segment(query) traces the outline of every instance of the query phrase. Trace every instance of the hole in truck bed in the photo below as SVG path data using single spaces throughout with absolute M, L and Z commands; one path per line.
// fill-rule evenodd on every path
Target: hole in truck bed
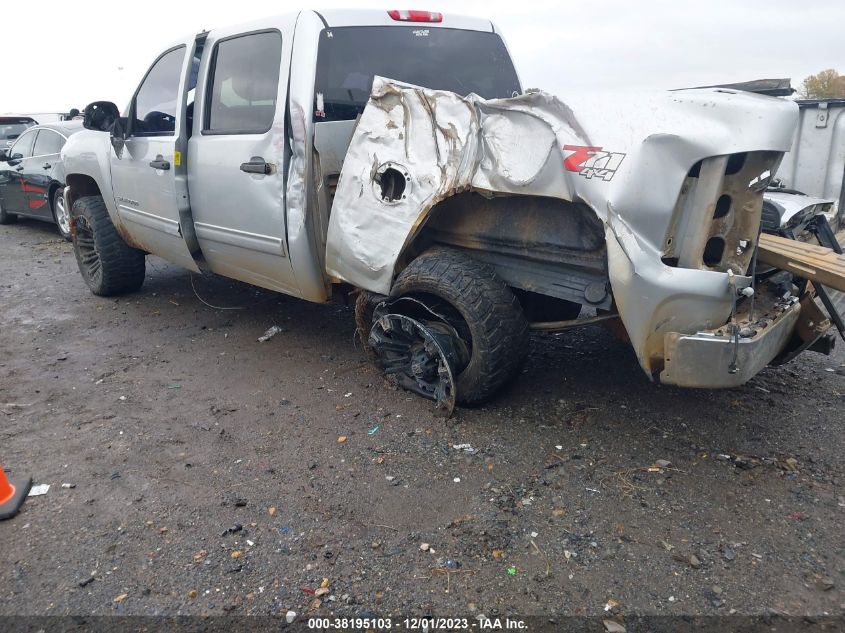
M 729 213 L 731 206 L 732 201 L 730 196 L 726 194 L 722 194 L 717 201 L 714 212 L 713 219 L 719 219 L 725 217 Z
M 406 182 L 405 176 L 399 171 L 393 167 L 389 167 L 377 176 L 381 191 L 381 196 L 384 201 L 394 202 L 402 198 L 405 190 Z
M 703 255 L 703 263 L 709 267 L 715 267 L 719 265 L 723 257 L 725 246 L 724 238 L 716 236 L 718 237 L 711 237 L 706 244 Z

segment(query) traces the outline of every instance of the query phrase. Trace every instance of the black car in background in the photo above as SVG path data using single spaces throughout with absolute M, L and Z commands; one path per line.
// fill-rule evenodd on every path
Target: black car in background
M 9 148 L 20 135 L 29 128 L 37 124 L 36 120 L 30 117 L 24 116 L 0 116 L 0 150 Z
M 60 152 L 68 137 L 83 129 L 82 121 L 73 120 L 34 126 L 23 131 L 8 149 L 0 148 L 0 224 L 14 223 L 19 215 L 54 222 L 65 239 L 70 240 L 69 211 L 65 206 L 62 194 L 65 184 L 65 174 Z

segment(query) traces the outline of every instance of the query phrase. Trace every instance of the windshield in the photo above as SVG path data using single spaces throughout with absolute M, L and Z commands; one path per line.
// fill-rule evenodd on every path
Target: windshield
M 464 96 L 473 93 L 485 98 L 510 97 L 521 92 L 517 76 L 502 39 L 496 33 L 420 26 L 391 27 L 346 27 L 323 30 L 320 37 L 315 92 L 315 109 L 318 119 L 327 121 L 354 119 L 362 112 L 370 95 L 374 74 L 432 89 L 447 90 Z
M 20 118 L 11 119 L 5 118 L 0 118 L 0 140 L 4 145 L 11 144 L 6 141 L 11 141 L 15 139 L 28 128 L 35 124 L 35 120 Z

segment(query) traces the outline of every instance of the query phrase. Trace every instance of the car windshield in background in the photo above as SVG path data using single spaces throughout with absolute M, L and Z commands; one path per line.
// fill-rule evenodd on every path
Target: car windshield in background
M 509 97 L 521 91 L 516 73 L 502 39 L 496 33 L 442 28 L 429 28 L 421 25 L 409 27 L 346 27 L 323 30 L 320 37 L 315 94 L 315 111 L 324 111 L 317 118 L 328 121 L 355 119 L 367 103 L 375 75 L 429 88 L 450 91 L 465 96 L 473 92 L 487 99 Z
M 27 129 L 37 123 L 34 120 L 29 118 L 18 118 L 0 117 L 0 147 L 8 145 Z

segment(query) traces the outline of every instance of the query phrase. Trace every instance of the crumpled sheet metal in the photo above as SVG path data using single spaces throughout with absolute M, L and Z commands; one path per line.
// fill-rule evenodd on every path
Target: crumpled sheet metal
M 370 101 L 359 122 L 345 159 L 333 204 L 327 242 L 327 272 L 368 290 L 387 294 L 393 278 L 395 263 L 407 241 L 411 239 L 436 203 L 453 194 L 470 189 L 571 198 L 566 176 L 561 169 L 562 155 L 557 136 L 549 124 L 532 111 L 540 99 L 548 99 L 547 95 L 534 94 L 501 101 L 486 101 L 473 96 L 465 99 L 453 93 L 403 86 L 376 77 Z M 410 175 L 402 201 L 384 204 L 372 180 L 379 167 L 388 163 L 404 166 Z M 561 133 L 574 141 L 580 138 L 568 128 Z
M 424 223 L 431 209 L 444 198 L 469 189 L 485 194 L 536 195 L 586 202 L 604 223 L 610 248 L 610 281 L 624 323 L 645 370 L 650 368 L 644 345 L 669 303 L 683 304 L 682 313 L 674 319 L 674 331 L 693 332 L 703 324 L 724 322 L 731 305 L 724 274 L 707 271 L 670 269 L 660 263 L 661 250 L 683 180 L 695 162 L 708 157 L 750 151 L 788 152 L 799 112 L 793 102 L 723 89 L 701 89 L 667 92 L 578 95 L 562 101 L 544 92 L 533 92 L 509 99 L 490 100 L 409 86 L 377 77 L 368 103 L 349 146 L 334 199 L 327 240 L 326 264 L 329 274 L 372 292 L 389 293 L 399 256 Z M 403 198 L 391 203 L 382 200 L 373 178 L 386 163 L 402 166 L 409 176 Z M 616 245 L 629 241 L 628 249 Z

